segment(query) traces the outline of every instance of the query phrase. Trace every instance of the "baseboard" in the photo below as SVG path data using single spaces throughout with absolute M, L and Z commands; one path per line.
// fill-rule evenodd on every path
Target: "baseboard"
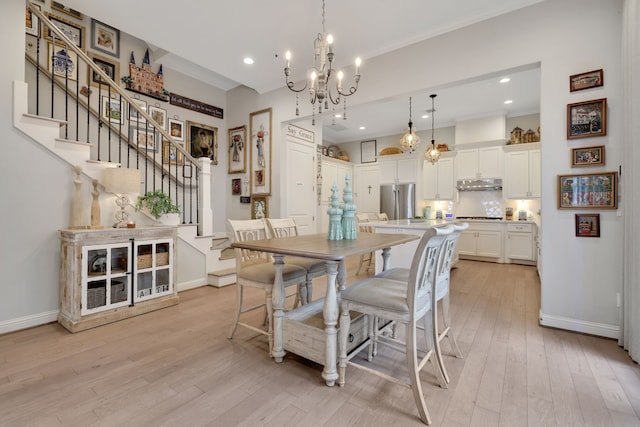
M 177 285 L 177 290 L 178 292 L 185 291 L 191 289 L 208 285 L 205 281 L 201 279 L 185 282 L 182 282 Z
M 609 338 L 618 339 L 620 334 L 620 330 L 619 326 L 615 325 L 604 324 L 568 318 L 560 316 L 555 316 L 544 314 L 540 309 L 539 316 L 540 325 L 551 327 L 598 336 Z
M 57 321 L 59 310 L 54 310 L 56 311 L 45 312 L 27 316 L 21 317 L 0 322 L 0 334 L 3 334 L 33 327 Z

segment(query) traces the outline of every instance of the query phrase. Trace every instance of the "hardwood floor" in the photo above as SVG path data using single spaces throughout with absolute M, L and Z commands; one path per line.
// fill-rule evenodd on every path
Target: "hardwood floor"
M 226 339 L 235 300 L 235 287 L 218 288 L 204 287 L 180 293 L 179 305 L 72 335 L 56 323 L 0 336 L 0 426 L 336 426 L 421 425 L 410 390 L 393 384 L 356 369 L 347 369 L 346 387 L 326 387 L 320 377 L 321 367 L 289 353 L 282 364 L 275 364 L 267 355 L 267 339 L 241 327 L 232 341 Z M 444 342 L 445 360 L 452 382 L 448 389 L 439 388 L 430 368 L 422 374 L 427 401 L 435 426 L 640 426 L 640 369 L 614 341 L 539 326 L 537 321 L 540 291 L 535 267 L 463 261 L 452 272 L 451 316 L 464 359 L 450 357 L 448 343 Z M 375 361 L 392 363 L 397 370 L 405 367 L 402 355 L 382 350 Z M 324 277 L 314 280 L 314 298 L 324 295 Z M 349 260 L 349 271 L 356 272 L 358 259 Z M 254 321 L 259 324 L 262 313 L 256 313 Z M 260 302 L 263 296 L 257 293 L 251 297 Z

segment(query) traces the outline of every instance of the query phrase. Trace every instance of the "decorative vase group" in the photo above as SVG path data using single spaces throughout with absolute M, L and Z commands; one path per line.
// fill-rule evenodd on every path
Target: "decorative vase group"
M 357 229 L 355 219 L 355 215 L 356 205 L 352 204 L 353 199 L 353 195 L 350 181 L 351 177 L 347 175 L 345 181 L 345 187 L 343 193 L 343 203 L 339 204 L 338 193 L 338 189 L 335 183 L 332 187 L 332 191 L 330 207 L 327 212 L 330 218 L 329 223 L 328 236 L 328 240 L 355 240 Z

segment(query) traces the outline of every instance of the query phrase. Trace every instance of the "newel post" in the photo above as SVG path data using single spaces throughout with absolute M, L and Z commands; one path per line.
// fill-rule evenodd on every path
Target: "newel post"
M 211 185 L 211 160 L 207 157 L 201 157 L 197 159 L 200 165 L 199 186 L 199 192 L 198 197 L 200 201 L 198 208 L 200 212 L 198 212 L 200 220 L 198 226 L 198 235 L 202 236 L 213 235 L 213 215 L 211 205 L 211 196 L 212 192 Z

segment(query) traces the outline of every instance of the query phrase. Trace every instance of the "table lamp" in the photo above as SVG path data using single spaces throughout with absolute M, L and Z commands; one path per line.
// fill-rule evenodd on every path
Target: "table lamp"
M 119 208 L 115 214 L 116 221 L 113 226 L 115 228 L 128 226 L 129 215 L 124 208 L 129 204 L 130 200 L 126 194 L 140 193 L 140 188 L 141 182 L 140 171 L 136 169 L 118 168 L 108 168 L 103 171 L 103 184 L 106 192 L 111 192 L 116 194 L 116 204 Z

